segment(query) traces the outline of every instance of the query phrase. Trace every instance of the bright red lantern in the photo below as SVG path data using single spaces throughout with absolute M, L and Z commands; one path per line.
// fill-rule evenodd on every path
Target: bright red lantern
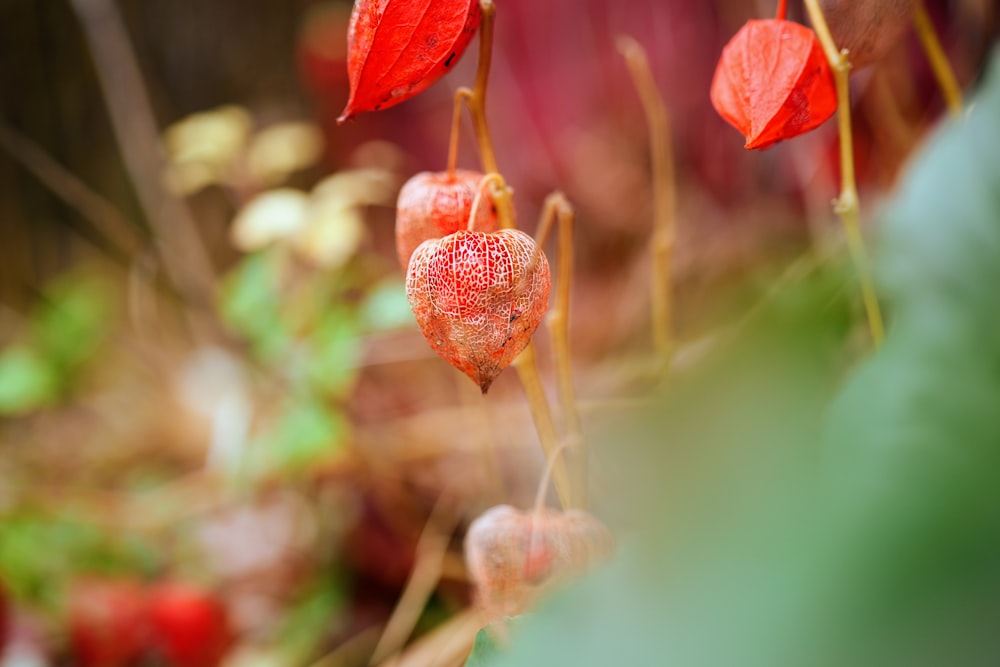
M 724 48 L 711 85 L 711 100 L 718 113 L 745 136 L 747 149 L 766 148 L 779 141 L 800 135 L 819 126 L 833 114 L 838 104 L 833 75 L 820 43 L 812 30 L 802 25 L 781 19 L 748 21 Z
M 482 21 L 479 0 L 356 0 L 348 28 L 348 72 L 350 84 L 350 98 L 338 122 L 343 122 L 359 113 L 387 108 L 404 101 L 424 90 L 446 73 L 462 55 Z

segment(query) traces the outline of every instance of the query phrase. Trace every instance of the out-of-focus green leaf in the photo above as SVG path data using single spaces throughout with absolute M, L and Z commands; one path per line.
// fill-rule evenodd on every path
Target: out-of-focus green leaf
M 292 472 L 305 469 L 335 455 L 341 448 L 347 432 L 347 422 L 341 414 L 318 401 L 306 397 L 288 403 L 286 411 L 277 422 L 273 430 L 264 436 L 259 444 L 261 463 L 269 470 Z
M 278 252 L 264 251 L 246 256 L 223 282 L 221 309 L 223 317 L 231 327 L 250 341 L 256 354 L 267 361 L 273 359 L 287 349 L 291 339 L 282 319 L 281 273 L 283 256 Z
M 487 667 L 491 662 L 494 657 L 500 654 L 500 650 L 496 644 L 488 629 L 484 628 L 479 631 L 476 636 L 473 650 L 465 664 L 465 667 Z
M 361 311 L 361 320 L 363 328 L 373 331 L 385 331 L 414 326 L 416 322 L 411 310 L 406 296 L 405 285 L 402 281 L 394 280 L 385 280 L 374 287 L 363 304 Z
M 904 646 L 924 664 L 990 664 L 998 653 L 997 636 L 980 621 L 1000 614 L 1000 488 L 995 471 L 1000 470 L 1000 182 L 1000 55 L 997 51 L 980 94 L 962 122 L 950 122 L 933 137 L 904 176 L 899 193 L 886 212 L 878 263 L 881 288 L 892 309 L 892 327 L 883 349 L 858 370 L 832 408 L 828 438 L 829 486 L 833 495 L 843 501 L 852 547 L 842 561 L 859 593 L 849 609 L 857 631 L 884 653 L 900 653 Z M 902 630 L 890 638 L 879 634 L 888 619 Z
M 51 363 L 32 348 L 18 345 L 8 348 L 0 355 L 0 414 L 17 415 L 26 413 L 53 403 L 59 396 L 59 378 Z
M 734 348 L 673 379 L 669 394 L 649 413 L 613 424 L 595 467 L 621 478 L 608 511 L 629 526 L 615 562 L 547 603 L 515 632 L 510 649 L 495 659 L 497 667 L 640 665 L 838 666 L 843 665 L 993 665 L 1000 650 L 994 619 L 1000 617 L 1000 248 L 1000 57 L 999 53 L 968 118 L 946 125 L 916 158 L 887 214 L 875 265 L 891 325 L 884 347 L 854 370 L 834 399 L 845 344 L 823 339 L 822 328 L 840 322 L 844 304 L 821 288 L 810 299 L 780 298 Z
M 331 574 L 316 581 L 311 589 L 297 602 L 286 616 L 279 635 L 281 651 L 289 660 L 289 664 L 311 664 L 315 658 L 314 652 L 323 639 L 338 628 L 343 621 L 343 608 L 346 600 L 342 581 L 336 576 Z
M 63 280 L 46 291 L 46 298 L 37 314 L 35 324 L 35 337 L 40 353 L 62 369 L 68 371 L 91 358 L 100 342 L 106 337 L 110 324 L 110 303 L 103 289 L 95 282 L 74 278 Z
M 115 535 L 103 528 L 67 517 L 47 518 L 26 515 L 3 518 L 0 524 L 0 573 L 3 573 L 4 583 L 19 599 L 46 605 L 55 604 L 61 594 L 60 585 L 73 580 L 78 574 L 135 572 L 152 570 L 155 565 L 155 554 L 144 541 L 130 535 Z
M 343 308 L 332 308 L 321 320 L 310 336 L 306 371 L 311 387 L 326 396 L 340 396 L 345 394 L 353 384 L 358 372 L 360 358 L 363 352 L 357 324 L 353 313 Z

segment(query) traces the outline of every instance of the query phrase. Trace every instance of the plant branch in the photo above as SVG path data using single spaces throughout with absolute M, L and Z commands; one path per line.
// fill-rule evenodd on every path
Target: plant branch
M 630 37 L 619 37 L 617 41 L 618 48 L 625 60 L 642 103 L 647 118 L 652 166 L 654 213 L 652 244 L 653 273 L 651 290 L 653 339 L 662 370 L 667 370 L 673 352 L 672 319 L 673 315 L 672 262 L 676 236 L 676 189 L 669 116 L 650 69 L 646 52 L 640 44 Z
M 564 434 L 564 443 L 571 450 L 563 457 L 568 460 L 575 493 L 574 506 L 583 508 L 586 504 L 586 455 L 583 445 L 582 428 L 572 376 L 572 359 L 568 328 L 573 265 L 573 231 L 574 213 L 573 208 L 561 192 L 553 192 L 546 199 L 536 234 L 536 253 L 531 262 L 531 267 L 537 262 L 552 226 L 558 221 L 558 272 L 555 279 L 556 288 L 554 301 L 546 319 L 552 340 L 553 352 Z
M 884 339 L 884 327 L 871 268 L 860 225 L 858 196 L 855 176 L 851 119 L 849 81 L 850 64 L 846 51 L 837 48 L 817 0 L 804 0 L 814 28 L 833 71 L 838 102 L 838 125 L 841 165 L 841 193 L 834 206 L 835 211 L 840 217 L 845 230 L 847 244 L 858 275 L 862 298 L 866 312 L 871 338 L 877 349 Z
M 194 218 L 185 204 L 166 190 L 160 179 L 166 164 L 150 101 L 146 92 L 138 64 L 120 15 L 111 0 L 72 0 L 72 4 L 82 24 L 108 107 L 115 136 L 145 215 L 157 238 L 159 253 L 169 278 L 188 305 L 188 321 L 195 336 L 204 340 L 219 339 L 220 331 L 211 313 L 215 299 L 215 278 L 209 258 L 199 238 Z
M 442 564 L 453 532 L 460 516 L 455 510 L 455 499 L 447 489 L 441 495 L 434 507 L 417 542 L 415 563 L 402 593 L 369 660 L 369 665 L 377 665 L 398 652 L 410 637 L 441 577 Z
M 954 72 L 949 62 L 924 4 L 923 0 L 914 0 L 913 22 L 916 33 L 927 56 L 950 113 L 954 116 L 960 116 L 963 108 L 963 95 Z
M 474 232 L 474 228 L 485 192 L 492 199 L 496 198 L 498 192 L 503 192 L 507 190 L 506 184 L 502 176 L 498 173 L 493 172 L 485 175 L 479 182 L 477 186 L 477 190 L 470 210 L 470 214 L 466 229 Z
M 553 457 L 559 446 L 558 436 L 537 364 L 537 358 L 534 343 L 530 343 L 514 361 L 513 366 L 517 371 L 525 392 L 543 451 L 547 460 Z M 573 506 L 573 496 L 570 476 L 564 462 L 560 462 L 553 471 L 553 482 L 563 508 L 567 509 Z
M 472 95 L 472 91 L 465 86 L 456 91 L 454 98 L 452 123 L 450 133 L 449 148 L 447 166 L 448 175 L 454 179 L 457 161 L 462 109 Z
M 482 15 L 478 68 L 475 84 L 470 94 L 462 96 L 469 108 L 473 121 L 483 169 L 487 174 L 500 173 L 486 116 L 485 107 L 492 56 L 493 33 L 496 9 L 493 0 L 480 0 Z M 558 445 L 558 437 L 551 411 L 538 368 L 534 343 L 530 342 L 523 352 L 513 362 L 523 386 L 545 456 L 550 458 Z M 512 192 L 508 186 L 491 188 L 491 197 L 497 209 L 499 227 L 506 229 L 514 227 Z M 572 499 L 570 480 L 565 467 L 561 466 L 554 473 L 554 484 L 563 507 L 571 507 Z
M 479 57 L 476 80 L 472 91 L 465 99 L 472 115 L 476 136 L 485 173 L 499 172 L 485 110 L 487 90 L 492 58 L 493 31 L 495 16 L 495 5 L 493 0 L 480 0 L 482 15 L 480 30 Z
M 54 194 L 75 210 L 112 243 L 119 244 L 128 255 L 141 253 L 143 242 L 127 219 L 113 204 L 96 192 L 55 160 L 40 147 L 5 124 L 0 123 L 0 146 Z

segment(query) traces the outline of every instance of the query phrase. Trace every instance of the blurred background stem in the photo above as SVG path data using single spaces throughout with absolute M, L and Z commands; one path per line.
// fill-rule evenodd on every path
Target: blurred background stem
M 837 48 L 817 0 L 805 0 L 807 9 L 815 30 L 833 71 L 838 101 L 838 123 L 841 169 L 841 193 L 835 204 L 835 210 L 840 217 L 845 230 L 847 245 L 856 269 L 870 333 L 874 346 L 880 347 L 884 338 L 884 326 L 871 268 L 861 229 L 859 215 L 859 200 L 856 183 L 851 119 L 849 77 L 850 63 L 845 52 Z

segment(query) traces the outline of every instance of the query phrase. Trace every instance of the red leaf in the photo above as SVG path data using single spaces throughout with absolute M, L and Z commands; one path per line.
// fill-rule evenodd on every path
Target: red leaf
M 349 101 L 338 121 L 342 123 L 358 113 L 383 109 L 406 100 L 427 88 L 447 72 L 462 55 L 481 21 L 480 0 L 356 0 L 348 29 L 348 71 L 351 91 Z
M 837 107 L 836 92 L 832 72 L 814 32 L 805 26 L 789 21 L 770 19 L 749 21 L 725 47 L 717 67 L 711 89 L 712 104 L 720 115 L 746 136 L 746 149 L 765 148 L 779 141 L 799 135 L 819 126 L 833 114 Z

